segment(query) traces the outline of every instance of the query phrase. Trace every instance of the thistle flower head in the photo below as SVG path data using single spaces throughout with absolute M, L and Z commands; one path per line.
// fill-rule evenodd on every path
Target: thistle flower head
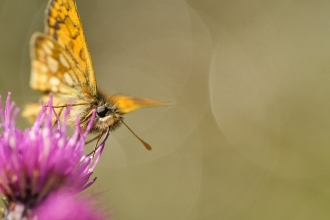
M 67 125 L 58 121 L 57 126 L 53 126 L 53 119 L 58 117 L 52 105 L 52 100 L 49 101 L 48 106 L 43 107 L 37 119 L 32 127 L 23 131 L 15 127 L 18 111 L 15 107 L 14 103 L 10 103 L 10 94 L 9 92 L 6 102 L 5 110 L 0 106 L 0 191 L 5 197 L 7 204 L 7 211 L 18 209 L 22 211 L 21 215 L 25 216 L 32 209 L 36 206 L 52 193 L 65 188 L 67 193 L 75 194 L 85 189 L 95 182 L 96 178 L 90 180 L 93 170 L 101 155 L 107 136 L 100 145 L 97 150 L 94 157 L 84 155 L 85 139 L 91 126 L 91 122 L 85 133 L 80 129 L 78 118 L 75 133 L 70 137 L 67 136 Z M 70 106 L 64 112 L 64 123 L 69 115 Z

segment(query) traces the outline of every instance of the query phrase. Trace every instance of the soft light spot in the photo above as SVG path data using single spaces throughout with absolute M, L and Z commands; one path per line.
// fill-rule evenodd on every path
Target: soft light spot
M 61 64 L 67 68 L 71 67 L 69 65 L 69 64 L 65 58 L 62 54 L 59 54 L 59 60 Z
M 47 64 L 50 70 L 54 73 L 56 73 L 58 70 L 59 65 L 57 60 L 56 60 L 52 57 L 51 56 L 47 56 Z
M 48 136 L 50 132 L 48 128 L 44 128 L 42 131 L 42 134 L 43 138 L 48 138 Z
M 73 146 L 76 144 L 76 141 L 71 138 L 68 143 L 68 146 L 72 147 Z
M 58 141 L 58 147 L 60 148 L 64 147 L 65 141 L 63 138 L 60 138 Z
M 29 134 L 31 135 L 29 135 L 31 140 L 35 140 L 36 138 L 36 136 L 34 132 L 30 132 Z
M 13 175 L 11 178 L 11 182 L 16 182 L 18 179 L 17 175 Z
M 44 73 L 44 74 L 48 73 L 49 70 L 47 66 L 43 64 L 42 65 L 40 62 L 38 70 L 39 68 L 40 72 L 40 73 Z
M 11 148 L 14 148 L 16 144 L 16 140 L 12 135 L 9 139 L 9 143 Z
M 44 58 L 46 54 L 44 50 L 38 50 L 38 53 L 39 59 L 42 58 Z
M 54 76 L 50 78 L 49 83 L 54 86 L 58 86 L 60 84 L 60 80 L 56 77 L 54 77 Z
M 75 83 L 74 82 L 70 75 L 68 74 L 70 73 L 65 72 L 64 75 L 64 79 L 67 84 L 71 86 Z
M 53 42 L 49 41 L 46 41 L 46 43 L 52 50 L 54 47 L 54 46 Z
M 107 122 L 106 121 L 113 118 L 112 114 L 111 116 L 110 114 L 109 116 L 101 118 L 99 118 L 99 121 L 103 122 Z
M 42 44 L 42 46 L 43 50 L 47 53 L 45 54 L 52 55 L 52 51 L 47 44 Z
M 46 83 L 48 78 L 46 75 L 43 74 L 38 76 L 39 78 L 38 79 L 40 83 Z

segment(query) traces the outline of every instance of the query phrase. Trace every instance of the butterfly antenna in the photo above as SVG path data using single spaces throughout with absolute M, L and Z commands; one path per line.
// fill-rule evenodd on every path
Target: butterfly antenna
M 71 107 L 85 105 L 90 105 L 90 103 L 78 103 L 74 104 L 70 104 Z M 69 104 L 63 104 L 65 105 L 51 106 L 53 108 L 65 108 L 69 106 Z M 46 107 L 50 107 L 48 105 L 44 105 Z
M 145 149 L 152 150 L 152 147 L 138 136 L 137 136 L 127 124 L 126 125 L 122 119 L 121 121 L 128 129 L 142 144 L 147 148 Z

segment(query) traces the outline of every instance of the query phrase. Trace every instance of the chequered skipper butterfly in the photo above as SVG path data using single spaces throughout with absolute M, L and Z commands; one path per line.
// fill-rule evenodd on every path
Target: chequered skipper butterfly
M 82 129 L 86 129 L 94 108 L 96 113 L 91 132 L 100 132 L 99 139 L 105 133 L 114 130 L 122 124 L 126 125 L 123 121 L 123 114 L 128 113 L 142 107 L 163 105 L 165 101 L 143 98 L 139 98 L 120 95 L 111 95 L 101 92 L 97 87 L 96 79 L 89 51 L 87 45 L 82 26 L 74 0 L 50 0 L 47 7 L 46 12 L 45 29 L 44 33 L 35 33 L 31 39 L 31 51 L 32 69 L 31 73 L 30 86 L 35 90 L 41 91 L 44 100 L 49 98 L 49 93 L 53 93 L 53 100 L 54 105 L 63 109 L 70 101 L 73 105 L 70 115 L 70 123 L 74 124 L 76 116 L 79 115 Z M 23 113 L 23 115 L 30 118 L 36 115 L 36 104 L 29 104 Z M 152 148 L 139 138 L 148 149 Z

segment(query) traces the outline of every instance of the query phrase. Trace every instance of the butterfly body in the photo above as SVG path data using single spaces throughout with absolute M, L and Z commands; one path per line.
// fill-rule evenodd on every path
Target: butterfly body
M 123 114 L 117 106 L 115 100 L 115 96 L 108 96 L 104 93 L 98 90 L 97 96 L 90 100 L 90 105 L 82 105 L 72 108 L 72 117 L 70 117 L 72 123 L 74 122 L 74 118 L 76 115 L 80 115 L 80 119 L 81 123 L 80 124 L 83 130 L 85 130 L 88 124 L 91 113 L 95 108 L 96 114 L 90 132 L 103 132 L 109 128 L 111 132 L 120 126 L 123 119 Z
M 164 105 L 165 102 L 161 100 L 134 97 L 117 94 L 107 94 L 101 91 L 97 86 L 94 70 L 81 23 L 74 0 L 50 0 L 46 10 L 45 29 L 44 33 L 35 33 L 31 38 L 30 44 L 31 50 L 31 71 L 30 86 L 35 90 L 42 92 L 42 98 L 46 103 L 49 98 L 49 94 L 53 93 L 53 106 L 65 106 L 72 104 L 68 123 L 74 124 L 76 119 L 79 115 L 81 128 L 85 130 L 95 109 L 96 113 L 92 126 L 91 132 L 99 132 L 112 131 L 119 127 L 123 122 L 123 115 L 142 107 L 157 106 Z M 39 106 L 35 104 L 29 104 L 23 113 L 23 115 L 31 119 L 37 115 Z M 62 111 L 59 107 L 57 110 Z

